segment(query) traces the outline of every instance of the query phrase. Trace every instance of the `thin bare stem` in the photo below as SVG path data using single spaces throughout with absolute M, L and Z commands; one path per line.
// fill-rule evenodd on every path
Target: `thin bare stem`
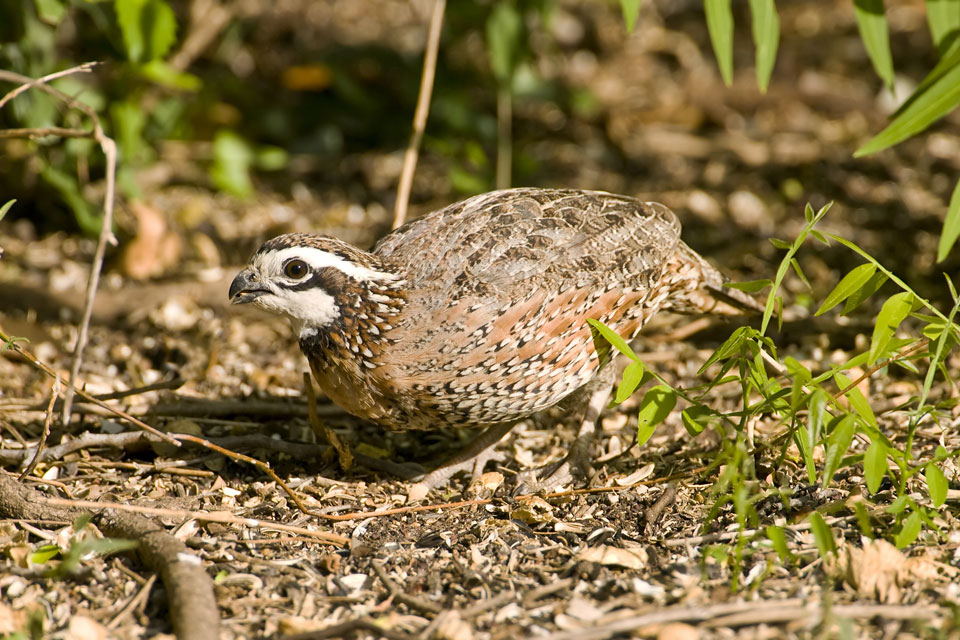
M 497 118 L 498 130 L 496 168 L 496 189 L 505 189 L 510 187 L 512 176 L 512 94 L 510 88 L 505 85 L 498 88 L 497 99 Z
M 104 198 L 104 210 L 99 237 L 90 271 L 83 312 L 73 353 L 73 357 L 68 384 L 65 394 L 61 418 L 64 425 L 69 423 L 73 399 L 74 387 L 82 361 L 82 353 L 86 345 L 89 327 L 107 244 L 116 244 L 112 231 L 112 222 L 114 203 L 116 164 L 117 151 L 115 142 L 101 132 L 97 139 L 106 158 L 106 190 Z M 100 131 L 99 122 L 94 131 Z
M 43 127 L 41 128 L 23 128 L 0 130 L 0 139 L 33 139 L 51 136 L 55 136 L 63 138 L 93 138 L 93 132 L 80 129 L 57 127 Z
M 413 178 L 417 163 L 419 150 L 427 120 L 434 81 L 441 33 L 446 0 L 435 0 L 431 18 L 418 99 L 414 119 L 412 135 L 404 156 L 404 161 L 396 199 L 393 228 L 397 228 L 405 222 Z
M 50 82 L 56 79 L 77 73 L 87 73 L 91 71 L 93 67 L 100 63 L 96 62 L 89 62 L 68 69 L 52 73 L 37 79 L 29 79 L 25 82 L 8 93 L 0 100 L 0 108 L 3 108 L 9 101 L 28 90 Z M 10 80 L 13 82 L 19 82 L 22 80 Z

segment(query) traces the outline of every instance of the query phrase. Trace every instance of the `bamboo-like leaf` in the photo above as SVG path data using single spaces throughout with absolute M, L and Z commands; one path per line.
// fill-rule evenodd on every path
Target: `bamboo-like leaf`
M 758 280 L 735 282 L 728 282 L 723 284 L 724 287 L 735 289 L 749 293 L 755 293 L 769 287 L 774 283 L 769 279 L 760 279 Z
M 854 291 L 852 295 L 847 299 L 841 312 L 842 315 L 847 315 L 865 301 L 871 297 L 885 284 L 888 279 L 887 275 L 881 272 L 874 274 L 868 282 L 858 290 Z
M 894 74 L 887 21 L 884 12 L 883 0 L 855 0 L 854 4 L 856 16 L 862 40 L 876 72 L 889 88 L 893 87 Z
M 624 339 L 611 329 L 599 321 L 592 319 L 588 319 L 587 323 L 595 330 L 616 349 L 636 362 L 639 358 Z
M 902 321 L 906 318 L 912 308 L 913 296 L 910 292 L 902 292 L 893 295 L 884 303 L 877 317 L 872 337 L 868 360 L 869 365 L 873 365 L 884 352 Z
M 728 86 L 732 85 L 733 67 L 733 47 L 734 25 L 731 7 L 731 0 L 704 0 L 704 8 L 711 42 L 724 83 Z
M 638 417 L 638 445 L 644 445 L 653 434 L 656 426 L 664 421 L 676 405 L 677 397 L 673 389 L 664 385 L 658 385 L 648 390 L 641 402 Z
M 641 0 L 620 0 L 621 8 L 627 32 L 632 33 L 635 27 L 641 3 Z
M 876 426 L 877 423 L 875 415 L 868 400 L 857 387 L 853 387 L 845 394 L 853 410 L 862 417 L 865 421 L 871 425 Z M 848 388 L 851 383 L 851 379 L 845 375 L 838 372 L 835 375 L 836 384 L 842 389 Z
M 952 66 L 929 85 L 925 81 L 898 112 L 893 121 L 887 127 L 854 153 L 855 158 L 873 153 L 894 145 L 926 128 L 960 104 L 960 62 L 951 58 Z M 931 75 L 937 72 L 936 67 Z
M 945 503 L 949 486 L 946 478 L 941 469 L 935 463 L 928 463 L 924 471 L 930 497 L 932 503 L 934 507 L 940 507 Z
M 886 447 L 879 439 L 875 439 L 868 448 L 864 456 L 863 464 L 864 466 L 864 473 L 868 489 L 871 494 L 876 493 L 880 486 L 888 468 L 887 453 Z
M 927 17 L 934 44 L 941 53 L 948 41 L 950 34 L 960 30 L 960 0 L 926 0 Z
M 755 46 L 755 61 L 757 80 L 761 93 L 766 93 L 775 62 L 779 43 L 779 36 L 780 26 L 774 0 L 750 0 L 753 39 Z
M 3 218 L 16 201 L 16 199 L 12 199 L 5 203 L 4 205 L 0 206 L 0 220 L 4 219 Z
M 876 266 L 872 263 L 865 263 L 853 269 L 843 277 L 833 290 L 826 298 L 818 310 L 816 311 L 815 316 L 821 315 L 835 306 L 848 298 L 854 293 L 862 288 L 870 279 L 876 271 Z
M 644 367 L 641 362 L 635 361 L 629 364 L 624 370 L 620 384 L 618 385 L 614 399 L 614 404 L 620 404 L 630 396 L 636 390 L 643 378 L 644 372 Z
M 948 255 L 956 242 L 960 236 L 960 181 L 959 179 L 952 194 L 938 246 L 938 262 L 942 262 Z M 960 0 L 956 0 L 955 4 L 960 8 Z M 0 212 L 0 218 L 2 218 L 2 212 Z M 960 34 L 957 39 L 960 40 Z

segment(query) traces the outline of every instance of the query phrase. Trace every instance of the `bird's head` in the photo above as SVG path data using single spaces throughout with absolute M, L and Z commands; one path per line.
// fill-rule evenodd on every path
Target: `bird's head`
M 265 310 L 287 316 L 301 338 L 313 335 L 338 323 L 343 324 L 348 317 L 382 315 L 393 308 L 390 292 L 395 290 L 403 283 L 401 278 L 377 256 L 360 250 L 344 242 L 325 236 L 298 233 L 282 235 L 267 241 L 257 250 L 246 267 L 235 278 L 228 289 L 232 304 L 253 304 Z

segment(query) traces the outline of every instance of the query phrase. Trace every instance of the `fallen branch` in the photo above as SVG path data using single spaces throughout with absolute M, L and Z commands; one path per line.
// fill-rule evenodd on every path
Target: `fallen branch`
M 72 522 L 87 513 L 86 509 L 94 509 L 97 514 L 95 522 L 99 529 L 109 536 L 138 541 L 138 554 L 145 566 L 159 574 L 167 594 L 171 620 L 176 636 L 181 640 L 208 640 L 219 637 L 220 620 L 211 579 L 204 569 L 200 560 L 180 541 L 151 520 L 131 513 L 119 513 L 113 509 L 131 506 L 52 499 L 17 482 L 5 474 L 0 474 L 0 514 L 7 518 L 38 520 L 66 520 Z

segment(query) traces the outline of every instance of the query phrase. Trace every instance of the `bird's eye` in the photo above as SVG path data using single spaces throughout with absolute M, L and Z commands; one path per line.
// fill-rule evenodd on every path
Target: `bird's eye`
M 284 274 L 288 277 L 296 280 L 301 279 L 307 275 L 308 271 L 307 265 L 303 260 L 295 259 L 287 262 L 284 266 Z

